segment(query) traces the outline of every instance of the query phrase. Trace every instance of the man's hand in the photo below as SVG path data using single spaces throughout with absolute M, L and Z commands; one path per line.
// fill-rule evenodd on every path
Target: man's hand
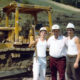
M 79 65 L 78 62 L 75 62 L 73 67 L 76 69 L 76 67 L 77 69 Z

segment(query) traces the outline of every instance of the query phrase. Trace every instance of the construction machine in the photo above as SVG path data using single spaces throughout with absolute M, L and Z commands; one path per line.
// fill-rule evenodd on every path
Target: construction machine
M 34 50 L 34 46 L 33 48 L 29 48 L 28 46 L 31 41 L 34 40 L 34 35 L 35 37 L 34 31 L 33 29 L 35 28 L 35 32 L 38 30 L 36 30 L 36 26 L 38 23 L 38 16 L 37 16 L 38 14 L 44 12 L 42 11 L 46 12 L 47 15 L 48 13 L 48 19 L 47 19 L 49 24 L 48 25 L 48 31 L 50 31 L 52 25 L 51 12 L 51 7 L 44 6 L 34 5 L 28 4 L 24 4 L 13 2 L 8 5 L 2 8 L 3 12 L 4 14 L 5 12 L 5 26 L 0 26 L 0 79 L 3 78 L 4 78 L 16 75 L 21 74 L 28 73 L 26 72 L 30 73 L 31 70 L 32 72 L 32 61 Z M 25 26 L 26 30 L 21 27 L 19 23 L 21 22 L 19 22 L 20 20 L 20 14 L 29 14 L 33 17 L 33 21 L 30 23 L 33 23 L 28 25 L 30 26 L 26 26 L 26 28 Z M 11 22 L 9 21 L 9 17 L 11 13 L 14 13 L 14 25 L 10 25 L 12 24 L 8 22 Z M 26 36 L 22 35 L 20 35 L 21 31 L 25 32 L 23 31 L 25 30 L 26 32 Z M 31 26 L 34 25 L 35 27 L 34 27 Z M 38 25 L 37 27 L 39 28 Z M 19 76 L 20 77 L 23 75 Z M 29 74 L 27 74 L 25 74 L 27 75 Z

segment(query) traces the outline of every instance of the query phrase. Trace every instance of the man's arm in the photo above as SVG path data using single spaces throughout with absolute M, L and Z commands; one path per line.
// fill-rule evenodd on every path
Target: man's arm
M 80 56 L 80 41 L 78 37 L 75 39 L 75 41 L 78 51 L 77 57 L 74 64 L 74 68 L 77 68 L 79 64 Z
M 29 45 L 29 49 L 30 48 L 35 45 L 36 45 L 36 44 L 38 41 L 38 39 L 34 40 L 36 41 L 32 41 Z

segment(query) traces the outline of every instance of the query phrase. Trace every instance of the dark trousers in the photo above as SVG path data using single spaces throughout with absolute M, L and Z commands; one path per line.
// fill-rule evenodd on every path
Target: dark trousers
M 65 75 L 66 63 L 66 58 L 65 57 L 57 58 L 50 57 L 50 66 L 52 78 L 52 80 L 57 80 L 57 70 L 59 73 L 59 77 L 60 79 L 58 80 L 65 80 Z
M 68 80 L 80 80 L 80 64 L 79 62 L 79 66 L 76 70 L 73 66 L 74 66 L 74 63 L 76 59 L 76 57 L 72 57 L 72 58 L 67 56 L 67 72 Z

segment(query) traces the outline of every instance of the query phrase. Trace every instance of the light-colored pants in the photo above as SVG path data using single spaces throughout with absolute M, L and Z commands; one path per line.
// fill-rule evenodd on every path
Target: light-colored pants
M 33 80 L 45 80 L 46 68 L 46 58 L 38 57 L 37 61 L 35 57 L 33 59 Z

